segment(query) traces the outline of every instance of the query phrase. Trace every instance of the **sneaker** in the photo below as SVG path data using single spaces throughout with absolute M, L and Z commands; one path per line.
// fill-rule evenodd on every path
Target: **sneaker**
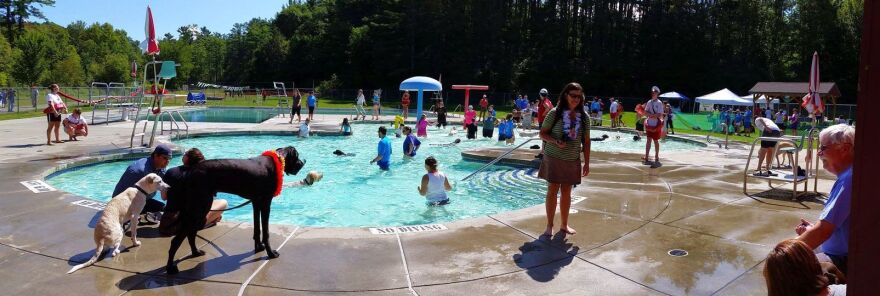
M 777 176 L 779 175 L 770 171 L 768 171 L 767 174 L 767 176 Z

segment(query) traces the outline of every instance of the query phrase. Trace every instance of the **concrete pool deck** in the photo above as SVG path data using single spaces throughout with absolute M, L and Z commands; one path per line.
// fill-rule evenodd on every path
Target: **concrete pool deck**
M 151 225 L 140 229 L 142 245 L 67 276 L 70 267 L 86 260 L 95 252 L 90 224 L 99 211 L 72 204 L 84 198 L 60 191 L 34 193 L 19 182 L 43 179 L 48 170 L 87 158 L 128 152 L 131 123 L 90 126 L 91 135 L 75 142 L 45 146 L 45 118 L 0 121 L 0 248 L 0 290 L 9 295 L 77 294 L 84 295 L 146 295 L 163 294 L 262 295 L 266 294 L 429 295 L 739 295 L 766 294 L 762 275 L 763 259 L 775 243 L 794 236 L 793 230 L 800 218 L 815 219 L 823 207 L 820 200 L 790 201 L 786 192 L 770 191 L 765 182 L 751 181 L 750 196 L 742 194 L 742 174 L 749 147 L 734 144 L 728 151 L 713 147 L 661 154 L 663 167 L 652 169 L 642 164 L 636 154 L 593 152 L 590 175 L 575 189 L 570 222 L 579 234 L 567 237 L 539 238 L 545 224 L 543 205 L 483 217 L 444 223 L 446 230 L 411 232 L 404 229 L 388 234 L 373 234 L 368 228 L 332 228 L 272 225 L 272 243 L 282 257 L 265 261 L 265 253 L 253 254 L 251 223 L 225 222 L 200 232 L 198 244 L 208 255 L 181 261 L 176 277 L 163 274 L 170 238 L 157 236 Z M 274 118 L 259 124 L 190 123 L 191 134 L 243 131 L 293 131 L 296 125 L 287 124 L 287 118 Z M 313 131 L 336 131 L 343 115 L 316 115 Z M 834 177 L 822 171 L 818 191 L 828 192 Z M 533 161 L 534 150 L 517 151 L 513 157 L 527 163 Z M 673 249 L 687 250 L 688 256 L 674 257 L 666 253 Z M 498 151 L 485 150 L 471 153 L 490 157 Z M 180 259 L 190 254 L 184 246 L 177 254 Z

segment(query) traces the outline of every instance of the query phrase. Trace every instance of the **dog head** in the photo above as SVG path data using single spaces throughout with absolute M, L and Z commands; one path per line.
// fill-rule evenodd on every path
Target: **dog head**
M 316 171 L 309 171 L 306 178 L 309 182 L 311 184 L 312 184 L 319 181 L 323 178 L 323 173 Z
M 157 191 L 161 191 L 163 192 L 168 190 L 171 187 L 163 181 L 161 177 L 154 173 L 150 173 L 138 181 L 136 184 L 138 186 L 149 194 L 153 193 Z
M 289 146 L 275 150 L 279 153 L 279 156 L 284 158 L 285 162 L 284 172 L 288 175 L 296 175 L 302 168 L 305 164 L 305 161 L 300 159 L 297 150 L 292 146 Z
M 339 156 L 346 154 L 340 150 L 339 151 L 338 149 L 334 151 L 333 154 Z

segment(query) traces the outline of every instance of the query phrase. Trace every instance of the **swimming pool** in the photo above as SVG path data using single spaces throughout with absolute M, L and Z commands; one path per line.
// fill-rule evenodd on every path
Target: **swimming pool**
M 498 144 L 494 139 L 466 140 L 455 146 L 435 146 L 434 144 L 450 143 L 464 134 L 452 136 L 432 128 L 414 160 L 402 160 L 402 139 L 394 138 L 392 130 L 393 151 L 390 171 L 381 171 L 369 162 L 376 154 L 377 124 L 355 124 L 353 128 L 354 136 L 318 136 L 302 139 L 289 135 L 254 135 L 197 137 L 178 140 L 176 144 L 184 148 L 197 147 L 209 158 L 248 158 L 257 156 L 263 151 L 289 145 L 295 146 L 306 163 L 299 176 L 285 176 L 285 182 L 301 180 L 308 171 L 315 170 L 325 173 L 323 180 L 310 187 L 287 188 L 273 201 L 272 222 L 312 226 L 346 227 L 412 225 L 443 222 L 483 216 L 542 204 L 547 184 L 536 177 L 537 169 L 494 166 L 464 182 L 459 180 L 481 167 L 482 163 L 461 160 L 461 151 L 483 147 L 508 147 Z M 58 189 L 100 201 L 109 201 L 115 184 L 130 161 L 115 161 L 66 170 L 49 176 L 46 181 Z M 417 191 L 424 169 L 424 158 L 430 155 L 438 159 L 442 171 L 446 174 L 455 188 L 448 194 L 453 203 L 442 207 L 428 207 Z M 633 150 L 644 149 L 643 142 L 631 143 L 631 134 L 621 133 L 623 140 L 611 140 L 593 144 L 594 150 L 617 149 L 628 142 Z M 250 206 L 227 212 L 224 216 L 227 220 L 247 222 L 253 220 Z M 218 198 L 227 199 L 232 207 L 245 201 L 240 197 L 219 193 Z M 348 157 L 338 157 L 331 153 L 337 149 L 356 155 Z M 594 137 L 605 133 L 616 139 L 616 132 L 593 131 Z M 173 159 L 169 167 L 180 165 L 180 156 Z M 682 143 L 682 147 L 693 148 L 692 144 Z
M 187 122 L 201 122 L 234 123 L 260 123 L 277 115 L 278 109 L 258 108 L 200 108 L 198 109 L 179 109 L 180 113 Z M 160 119 L 166 121 L 168 120 L 168 115 L 163 115 Z M 154 116 L 147 117 L 152 120 Z

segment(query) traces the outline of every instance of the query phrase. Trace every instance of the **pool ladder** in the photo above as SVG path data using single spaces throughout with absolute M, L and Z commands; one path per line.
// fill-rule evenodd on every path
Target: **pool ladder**
M 532 141 L 536 140 L 540 140 L 540 138 L 536 137 L 534 138 L 530 138 L 515 147 L 510 149 L 501 155 L 497 157 L 488 163 L 484 165 L 472 173 L 462 179 L 461 181 L 465 181 L 480 172 L 493 165 L 502 159 L 506 157 L 512 153 L 519 148 L 522 147 Z
M 165 131 L 168 131 L 172 133 L 176 132 L 179 133 L 182 129 L 188 136 L 188 123 L 182 115 L 178 110 L 172 110 L 168 111 L 162 111 L 158 116 L 167 115 L 170 119 L 169 126 L 166 130 L 165 125 L 165 121 L 160 120 L 160 134 L 164 134 Z M 179 122 L 176 118 L 175 120 L 174 113 L 179 117 Z M 180 128 L 180 123 L 183 123 L 184 128 Z

